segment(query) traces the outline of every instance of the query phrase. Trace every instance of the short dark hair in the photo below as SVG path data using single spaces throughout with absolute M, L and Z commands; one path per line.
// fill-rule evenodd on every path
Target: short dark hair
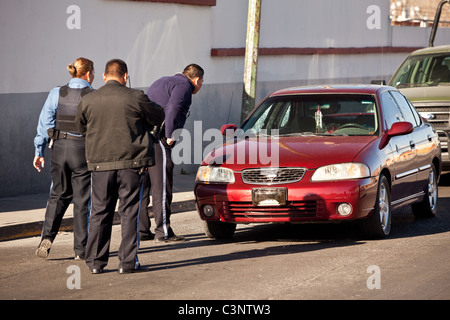
M 119 77 L 123 77 L 128 72 L 126 63 L 123 60 L 119 59 L 111 59 L 113 60 L 108 61 L 105 67 L 105 75 L 107 75 Z
M 186 67 L 183 72 L 184 75 L 191 79 L 198 78 L 196 77 L 203 78 L 204 74 L 204 70 L 199 65 L 195 64 L 191 64 L 187 66 Z

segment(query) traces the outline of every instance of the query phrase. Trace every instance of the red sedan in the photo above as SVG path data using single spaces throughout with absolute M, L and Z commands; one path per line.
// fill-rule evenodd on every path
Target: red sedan
M 226 140 L 206 157 L 198 170 L 195 188 L 196 203 L 200 217 L 204 221 L 205 233 L 212 238 L 224 238 L 233 236 L 237 223 L 284 222 L 294 223 L 311 222 L 329 222 L 359 220 L 364 231 L 371 237 L 385 238 L 390 232 L 392 210 L 407 205 L 412 205 L 413 213 L 419 217 L 435 216 L 438 197 L 438 182 L 441 169 L 441 149 L 438 137 L 433 128 L 420 117 L 412 105 L 397 89 L 388 86 L 356 85 L 337 86 L 333 85 L 284 89 L 271 94 L 255 108 L 239 129 L 231 124 L 221 127 Z

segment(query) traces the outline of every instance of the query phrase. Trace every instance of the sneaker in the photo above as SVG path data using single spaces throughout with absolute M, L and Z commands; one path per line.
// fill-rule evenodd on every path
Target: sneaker
M 47 258 L 49 254 L 52 243 L 49 239 L 43 239 L 39 245 L 38 249 L 36 251 L 36 256 L 43 258 Z

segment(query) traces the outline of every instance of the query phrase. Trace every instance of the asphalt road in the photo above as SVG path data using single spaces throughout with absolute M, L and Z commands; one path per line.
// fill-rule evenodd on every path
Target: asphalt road
M 204 235 L 201 222 L 195 212 L 177 213 L 172 218 L 175 232 L 186 236 L 187 242 L 175 244 L 156 244 L 152 241 L 141 242 L 139 257 L 140 263 L 150 268 L 147 272 L 125 275 L 117 274 L 117 252 L 120 241 L 120 226 L 114 226 L 110 260 L 104 274 L 92 275 L 83 261 L 74 261 L 72 255 L 72 233 L 60 233 L 54 243 L 48 260 L 38 258 L 33 254 L 39 241 L 38 237 L 0 242 L 0 299 L 55 299 L 59 300 L 110 299 L 178 300 L 170 311 L 172 315 L 182 312 L 206 312 L 206 309 L 190 309 L 183 300 L 308 300 L 312 299 L 341 300 L 357 300 L 450 299 L 450 174 L 445 174 L 439 188 L 439 213 L 434 219 L 416 220 L 408 210 L 394 212 L 391 236 L 383 240 L 366 240 L 360 237 L 352 225 L 240 225 L 233 239 L 229 241 L 211 241 Z M 215 312 L 236 312 L 228 308 L 218 307 Z

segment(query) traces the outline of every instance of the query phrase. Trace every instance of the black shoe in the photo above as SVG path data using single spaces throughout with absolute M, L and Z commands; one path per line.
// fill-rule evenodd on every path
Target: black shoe
M 118 273 L 121 274 L 128 274 L 133 273 L 144 272 L 150 270 L 146 267 L 140 266 L 137 268 L 133 269 L 129 269 L 119 268 Z
M 182 242 L 186 240 L 185 237 L 181 236 L 173 235 L 173 236 L 166 239 L 167 242 Z
M 156 243 L 165 243 L 166 241 L 166 239 L 164 238 L 155 238 L 154 241 Z
M 37 250 L 36 251 L 36 255 L 39 257 L 43 258 L 47 258 L 49 254 L 51 247 L 52 243 L 50 239 L 43 239 L 40 243 Z
M 139 239 L 141 241 L 145 241 L 152 240 L 156 237 L 155 236 L 154 234 L 150 232 L 149 234 L 140 234 Z
M 186 240 L 185 237 L 181 236 L 174 235 L 174 236 L 167 238 L 155 238 L 155 242 L 158 243 L 176 242 L 182 242 Z
M 93 268 L 95 269 L 90 269 L 91 274 L 99 274 L 103 273 L 103 269 L 101 268 L 97 269 Z

